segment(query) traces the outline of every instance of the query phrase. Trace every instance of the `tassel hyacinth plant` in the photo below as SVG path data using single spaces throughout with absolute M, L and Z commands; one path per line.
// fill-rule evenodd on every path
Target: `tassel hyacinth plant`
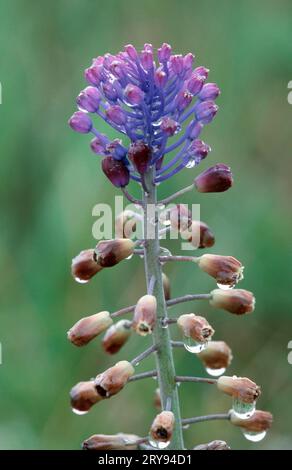
M 144 259 L 147 291 L 135 304 L 113 312 L 103 311 L 80 320 L 68 331 L 68 338 L 75 346 L 83 346 L 104 332 L 102 343 L 105 352 L 112 355 L 118 352 L 133 333 L 153 336 L 153 345 L 133 359 L 120 361 L 107 370 L 99 373 L 95 379 L 80 382 L 72 388 L 70 395 L 72 408 L 78 414 L 88 413 L 92 406 L 119 393 L 128 383 L 157 376 L 156 404 L 160 409 L 151 426 L 145 429 L 145 436 L 124 434 L 110 435 L 96 434 L 84 441 L 83 448 L 95 450 L 116 449 L 184 449 L 183 430 L 189 424 L 212 420 L 226 420 L 240 428 L 249 440 L 258 441 L 264 437 L 273 420 L 270 413 L 256 410 L 256 401 L 260 395 L 260 388 L 251 379 L 223 375 L 232 360 L 232 351 L 224 341 L 213 341 L 214 330 L 205 318 L 195 313 L 182 314 L 177 318 L 170 317 L 170 306 L 198 300 L 205 300 L 213 307 L 238 315 L 253 313 L 255 301 L 252 293 L 235 287 L 242 278 L 243 266 L 238 260 L 230 256 L 207 254 L 200 256 L 171 255 L 160 243 L 166 233 L 175 233 L 196 249 L 208 248 L 214 245 L 214 236 L 206 224 L 198 220 L 192 220 L 192 214 L 184 204 L 169 204 L 190 190 L 205 193 L 226 191 L 231 187 L 233 180 L 230 168 L 222 163 L 215 164 L 195 177 L 191 184 L 161 201 L 158 197 L 158 186 L 185 168 L 195 169 L 211 150 L 209 145 L 199 139 L 204 127 L 214 119 L 218 109 L 215 101 L 221 91 L 216 84 L 207 82 L 209 70 L 202 66 L 194 66 L 195 57 L 190 53 L 184 56 L 175 54 L 167 43 L 158 48 L 155 60 L 152 44 L 146 44 L 140 53 L 131 44 L 116 55 L 108 54 L 95 58 L 85 74 L 88 85 L 77 97 L 78 110 L 68 121 L 73 130 L 94 136 L 90 144 L 93 152 L 101 156 L 101 168 L 108 179 L 137 208 L 137 212 L 128 210 L 118 215 L 116 219 L 117 238 L 100 241 L 95 248 L 85 250 L 72 260 L 72 274 L 79 283 L 86 283 L 98 273 L 134 255 L 138 255 Z M 232 409 L 224 413 L 182 419 L 177 385 L 184 382 L 200 382 L 217 387 L 219 392 L 227 393 L 232 399 Z M 193 293 L 176 298 L 170 298 L 169 281 L 161 269 L 166 262 L 191 262 L 215 279 L 217 287 L 209 293 L 199 294 Z M 180 376 L 175 369 L 174 352 L 175 347 L 183 347 L 201 360 L 209 377 Z M 111 140 L 96 128 L 93 121 L 94 116 L 102 119 L 125 138 Z M 136 369 L 141 361 L 151 355 L 155 355 L 156 369 L 140 374 Z M 222 440 L 196 446 L 194 450 L 222 450 L 230 448 Z M 129 188 L 130 183 L 139 185 L 142 193 L 141 199 L 134 198 Z M 183 341 L 172 341 L 170 329 L 177 327 Z M 143 221 L 143 237 L 134 239 L 136 226 Z M 119 318 L 132 313 L 132 319 Z M 161 212 L 165 217 L 161 228 Z

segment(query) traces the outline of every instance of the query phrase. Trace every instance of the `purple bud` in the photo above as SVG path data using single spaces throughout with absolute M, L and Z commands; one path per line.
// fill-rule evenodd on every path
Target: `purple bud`
M 131 144 L 129 148 L 128 155 L 129 160 L 133 163 L 134 166 L 140 174 L 144 174 L 147 170 L 149 166 L 151 159 L 151 151 L 149 147 L 143 142 L 139 140 Z
M 99 86 L 101 81 L 102 70 L 102 66 L 98 65 L 92 65 L 92 66 L 86 69 L 84 73 L 85 78 L 89 84 L 97 86 Z
M 102 87 L 103 92 L 106 98 L 111 101 L 116 101 L 118 97 L 118 94 L 115 87 L 113 83 L 108 81 L 109 82 L 105 82 Z
M 111 73 L 117 78 L 123 78 L 125 74 L 125 67 L 123 62 L 118 60 L 113 60 L 110 65 L 109 68 Z
M 144 69 L 147 70 L 147 71 L 152 69 L 153 67 L 153 54 L 151 50 L 147 49 L 145 51 L 145 49 L 141 51 L 140 57 L 141 63 Z
M 197 74 L 193 73 L 187 83 L 187 88 L 193 95 L 197 95 L 202 89 L 204 84 L 205 78 Z
M 194 183 L 198 191 L 203 193 L 208 192 L 222 192 L 227 190 L 231 187 L 233 183 L 233 179 L 231 171 L 229 167 L 224 164 L 217 164 L 214 166 L 209 168 L 195 178 Z
M 160 88 L 164 87 L 167 81 L 167 76 L 165 72 L 160 68 L 155 71 L 155 81 L 156 85 Z
M 78 107 L 82 110 L 93 113 L 97 111 L 99 108 L 99 106 L 101 99 L 100 93 L 96 87 L 89 86 L 82 91 L 81 91 L 76 100 Z
M 130 58 L 131 59 L 135 61 L 138 57 L 138 54 L 134 46 L 130 44 L 125 46 L 125 50 L 128 55 Z
M 81 111 L 76 111 L 69 120 L 69 124 L 72 129 L 77 132 L 82 133 L 88 133 L 91 131 L 92 127 L 92 122 L 88 114 Z
M 170 58 L 172 50 L 171 46 L 169 44 L 165 43 L 163 43 L 161 47 L 161 48 L 158 49 L 158 58 L 161 63 L 167 62 Z
M 188 153 L 192 156 L 197 157 L 201 160 L 207 157 L 208 153 L 211 151 L 211 147 L 203 141 L 201 140 L 194 140 L 191 144 L 188 149 Z
M 207 68 L 203 66 L 200 66 L 196 68 L 195 67 L 194 72 L 195 74 L 201 76 L 205 78 L 206 81 L 207 77 L 208 79 L 209 69 L 207 69 Z
M 188 53 L 184 58 L 183 60 L 184 68 L 185 70 L 189 70 L 192 69 L 193 64 L 195 57 L 192 53 Z
M 142 101 L 144 97 L 144 94 L 142 90 L 138 87 L 132 84 L 128 84 L 125 89 L 124 94 L 128 103 L 132 105 L 139 105 Z
M 102 161 L 102 169 L 104 173 L 114 186 L 119 187 L 117 188 L 128 186 L 130 176 L 129 171 L 122 161 L 118 160 L 111 156 L 107 156 Z
M 122 141 L 119 139 L 115 139 L 115 140 L 107 144 L 106 148 L 106 152 L 111 155 L 115 158 L 119 160 L 123 159 L 126 155 L 127 153 L 127 149 L 122 145 Z
M 176 75 L 180 75 L 184 69 L 184 60 L 182 55 L 172 55 L 169 60 L 171 69 Z
M 193 140 L 197 138 L 200 134 L 203 128 L 203 124 L 201 122 L 197 121 L 193 121 L 193 125 L 191 125 L 189 126 L 188 137 L 190 140 Z
M 114 106 L 110 106 L 106 111 L 106 116 L 114 123 L 118 125 L 124 125 L 126 122 L 126 116 L 123 110 L 120 106 L 116 105 L 112 105 Z
M 220 90 L 216 83 L 208 83 L 204 85 L 198 96 L 199 99 L 202 100 L 214 100 L 219 96 L 220 92 Z
M 218 110 L 219 109 L 217 105 L 215 105 L 213 101 L 204 101 L 199 103 L 196 107 L 195 113 L 196 117 L 197 120 L 202 121 L 203 124 L 207 124 L 211 122 L 215 116 Z
M 191 103 L 193 96 L 188 90 L 183 90 L 179 92 L 176 97 L 176 105 L 179 111 L 182 111 Z
M 105 152 L 105 143 L 103 138 L 101 137 L 96 137 L 91 140 L 90 146 L 93 152 L 97 154 L 103 155 Z
M 169 136 L 173 136 L 180 127 L 179 123 L 171 118 L 167 117 L 163 117 L 165 118 L 162 118 L 160 127 L 163 132 L 167 135 Z
M 146 43 L 144 45 L 144 50 L 149 51 L 153 53 L 153 48 L 152 44 Z

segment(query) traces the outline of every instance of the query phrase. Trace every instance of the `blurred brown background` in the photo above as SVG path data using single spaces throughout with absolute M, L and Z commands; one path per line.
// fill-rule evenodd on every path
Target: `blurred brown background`
M 3 93 L 0 109 L 1 147 L 1 199 L 2 207 L 0 241 L 2 270 L 0 336 L 3 352 L 3 363 L 0 368 L 0 448 L 5 449 L 78 449 L 82 440 L 95 432 L 112 433 L 123 431 L 145 435 L 155 413 L 152 404 L 152 395 L 156 385 L 152 379 L 133 384 L 116 397 L 97 406 L 88 415 L 80 417 L 73 414 L 68 403 L 68 391 L 77 381 L 91 377 L 111 364 L 115 358 L 104 356 L 98 339 L 83 349 L 74 348 L 66 341 L 66 330 L 81 317 L 105 309 L 112 311 L 132 303 L 145 291 L 141 259 L 131 260 L 103 273 L 86 286 L 77 285 L 70 276 L 70 259 L 82 249 L 93 246 L 91 208 L 98 202 L 111 202 L 117 193 L 102 175 L 97 160 L 90 151 L 87 136 L 73 134 L 66 121 L 75 109 L 75 97 L 84 85 L 83 71 L 95 56 L 109 52 L 116 52 L 129 42 L 139 47 L 148 41 L 157 47 L 163 42 L 169 42 L 177 52 L 195 52 L 198 63 L 211 68 L 209 79 L 218 83 L 222 91 L 217 119 L 204 132 L 203 138 L 212 146 L 213 151 L 201 168 L 217 162 L 229 163 L 234 172 L 235 184 L 230 192 L 220 195 L 186 195 L 181 202 L 201 203 L 201 216 L 215 231 L 217 242 L 212 252 L 234 255 L 246 265 L 244 282 L 239 286 L 256 292 L 257 308 L 253 315 L 237 319 L 225 312 L 211 310 L 206 304 L 184 305 L 179 311 L 185 314 L 197 307 L 199 312 L 206 315 L 216 330 L 216 338 L 226 340 L 233 349 L 234 359 L 229 373 L 253 378 L 262 386 L 263 394 L 257 407 L 274 412 L 274 427 L 263 442 L 252 444 L 228 423 L 218 422 L 194 425 L 185 432 L 188 447 L 214 439 L 224 439 L 235 449 L 292 449 L 291 421 L 292 365 L 288 365 L 288 343 L 292 338 L 291 299 L 292 256 L 291 241 L 291 132 L 292 106 L 287 102 L 288 83 L 292 78 L 291 45 L 292 1 L 237 1 L 149 0 L 133 1 L 53 0 L 49 2 L 32 0 L 0 0 L 0 77 Z M 225 411 L 230 407 L 230 400 L 207 385 L 186 384 L 180 387 L 183 417 Z M 190 265 L 166 266 L 175 295 L 194 292 L 208 292 L 214 285 L 213 281 Z M 176 349 L 176 368 L 182 374 L 204 374 L 197 357 Z M 159 190 L 165 195 L 190 183 L 193 173 L 188 169 Z M 131 359 L 150 341 L 134 337 L 116 357 Z M 150 360 L 139 369 L 152 367 Z M 178 244 L 172 243 L 171 250 L 178 250 Z

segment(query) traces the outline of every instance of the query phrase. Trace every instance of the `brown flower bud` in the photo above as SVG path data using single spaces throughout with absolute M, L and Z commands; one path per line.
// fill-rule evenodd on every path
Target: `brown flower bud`
M 187 230 L 190 226 L 192 222 L 192 215 L 190 210 L 189 210 L 187 205 L 181 204 L 177 204 L 169 210 L 169 219 L 171 227 L 174 230 L 182 231 Z
M 237 417 L 233 412 L 230 418 L 232 424 L 240 427 L 248 431 L 256 433 L 260 433 L 268 430 L 272 426 L 273 418 L 272 414 L 264 411 L 256 410 L 250 418 L 246 419 L 241 419 Z
M 71 269 L 72 275 L 77 282 L 82 283 L 87 283 L 95 274 L 99 272 L 102 268 L 96 261 L 94 258 L 94 249 L 88 249 L 80 252 L 76 257 L 72 259 L 72 264 Z
M 156 416 L 151 426 L 150 431 L 150 435 L 153 441 L 160 442 L 170 442 L 172 437 L 175 422 L 174 415 L 171 411 L 163 411 Z
M 186 240 L 192 244 L 196 248 L 200 248 L 200 249 L 214 246 L 215 238 L 213 234 L 208 225 L 203 222 L 199 221 L 192 221 L 191 225 L 188 229 L 181 232 L 182 238 Z
M 154 396 L 154 405 L 156 409 L 161 410 L 162 406 L 160 390 L 159 388 L 156 388 Z
M 106 352 L 110 354 L 114 354 L 118 352 L 121 348 L 127 341 L 131 333 L 131 329 L 132 323 L 127 320 L 121 320 L 110 327 L 106 332 L 103 338 L 102 343 L 103 348 Z
M 220 289 L 216 289 L 211 292 L 211 296 L 210 303 L 213 307 L 223 309 L 235 314 L 240 315 L 253 312 L 255 307 L 255 300 L 254 296 L 251 292 L 241 289 L 224 290 Z
M 94 381 L 83 381 L 85 382 L 80 382 L 73 387 L 70 392 L 71 405 L 74 412 L 78 414 L 82 414 L 88 412 L 92 406 L 104 398 L 99 395 L 95 387 Z
M 225 441 L 218 440 L 214 440 L 214 441 L 204 444 L 199 445 L 193 448 L 193 450 L 199 450 L 197 451 L 206 450 L 230 450 L 230 448 Z
M 215 166 L 211 167 L 204 171 L 195 178 L 194 183 L 197 190 L 204 193 L 209 192 L 222 192 L 227 190 L 231 187 L 233 183 L 233 179 L 231 171 L 229 167 L 223 164 L 216 164 Z
M 170 281 L 168 277 L 165 273 L 162 273 L 163 286 L 165 299 L 166 301 L 170 299 L 171 298 Z
M 104 372 L 98 375 L 95 380 L 95 386 L 99 394 L 104 398 L 108 398 L 116 394 L 123 389 L 128 380 L 134 373 L 134 368 L 130 362 L 126 361 L 120 361 L 112 367 L 108 369 Z
M 219 370 L 226 369 L 230 364 L 232 360 L 232 352 L 228 345 L 223 341 L 210 341 L 206 349 L 202 350 L 198 355 L 198 356 L 202 361 L 205 367 L 214 371 Z
M 239 400 L 244 403 L 254 403 L 260 395 L 261 393 L 260 387 L 255 384 L 254 382 L 247 378 L 240 378 L 235 376 L 231 377 L 226 376 L 222 376 L 217 380 L 217 385 L 218 389 L 227 394 Z
M 106 311 L 103 311 L 98 313 L 81 319 L 69 330 L 67 334 L 68 338 L 74 345 L 79 346 L 84 346 L 97 336 L 102 332 L 106 330 L 113 322 L 110 316 L 110 313 Z
M 122 239 L 104 240 L 100 241 L 97 245 L 95 251 L 95 255 L 96 261 L 100 266 L 105 267 L 111 267 L 117 264 L 124 259 L 132 255 L 134 250 L 135 244 L 132 240 L 128 239 L 124 239 L 120 238 Z
M 82 446 L 83 450 L 97 450 L 95 451 L 104 450 L 134 450 L 138 449 L 138 444 L 134 443 L 140 439 L 140 437 L 135 435 L 119 433 L 115 435 L 106 435 L 100 434 L 94 435 L 90 437 L 84 441 Z
M 177 325 L 185 337 L 188 337 L 199 343 L 205 343 L 209 341 L 214 333 L 213 329 L 205 318 L 194 314 L 193 312 L 189 314 L 185 314 L 180 316 L 177 321 Z
M 133 322 L 132 327 L 139 335 L 144 336 L 152 333 L 154 327 L 156 322 L 156 317 L 157 303 L 156 298 L 152 295 L 145 295 L 139 299 L 136 305 L 134 312 Z
M 243 279 L 243 267 L 241 263 L 235 258 L 231 256 L 224 256 L 209 254 L 203 254 L 198 260 L 198 264 L 200 268 L 214 278 L 215 278 L 218 283 L 222 285 L 233 286 L 241 280 Z
M 125 210 L 122 212 L 116 217 L 115 222 L 115 229 L 116 237 L 119 238 L 131 238 L 136 231 L 137 227 L 137 222 L 139 221 L 138 214 L 131 210 Z

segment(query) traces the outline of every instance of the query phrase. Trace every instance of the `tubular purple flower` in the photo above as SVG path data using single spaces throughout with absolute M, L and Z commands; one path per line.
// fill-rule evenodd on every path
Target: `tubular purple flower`
M 158 49 L 158 58 L 161 63 L 167 62 L 170 58 L 172 51 L 172 49 L 170 45 L 166 43 L 163 43 L 161 47 L 161 48 Z
M 78 95 L 78 96 L 76 100 L 78 106 L 80 110 L 84 110 L 91 113 L 95 113 L 99 108 L 101 97 L 100 93 L 96 87 L 90 86 L 86 88 Z
M 139 105 L 143 100 L 144 94 L 140 88 L 134 85 L 130 84 L 128 84 L 124 92 L 125 97 L 128 103 L 132 105 Z
M 106 111 L 106 116 L 114 123 L 121 126 L 125 124 L 127 119 L 126 120 L 126 116 L 122 108 L 118 105 L 112 105 L 114 106 L 110 106 Z
M 72 116 L 69 121 L 69 124 L 72 129 L 77 132 L 82 133 L 88 133 L 91 131 L 92 127 L 92 122 L 90 118 L 87 114 L 87 113 L 80 111 L 76 111 Z
M 99 137 L 94 137 L 96 138 L 93 138 L 90 144 L 91 150 L 95 153 L 100 155 L 104 155 L 106 150 L 103 139 Z
M 101 82 L 101 75 L 102 67 L 99 65 L 92 65 L 92 66 L 86 69 L 84 73 L 85 78 L 90 85 L 99 86 Z
M 196 119 L 204 124 L 207 124 L 211 122 L 215 116 L 218 110 L 219 109 L 217 105 L 215 105 L 213 101 L 203 101 L 197 105 L 195 111 Z
M 187 83 L 187 88 L 193 95 L 197 95 L 202 89 L 203 85 L 205 81 L 205 77 L 201 75 L 196 74 L 192 74 L 192 75 Z
M 180 127 L 180 124 L 176 121 L 173 119 L 168 117 L 164 117 L 161 121 L 160 127 L 163 132 L 168 136 L 173 136 Z
M 233 177 L 231 171 L 229 167 L 223 164 L 217 164 L 214 166 L 209 168 L 195 178 L 194 182 L 196 189 L 200 192 L 222 192 L 228 190 L 232 186 L 233 182 Z
M 203 101 L 206 100 L 215 100 L 220 94 L 220 90 L 216 83 L 208 83 L 204 85 L 200 92 L 198 96 L 199 99 Z
M 184 60 L 182 55 L 172 55 L 169 60 L 171 70 L 175 73 L 173 74 L 179 75 L 183 72 L 184 68 Z

